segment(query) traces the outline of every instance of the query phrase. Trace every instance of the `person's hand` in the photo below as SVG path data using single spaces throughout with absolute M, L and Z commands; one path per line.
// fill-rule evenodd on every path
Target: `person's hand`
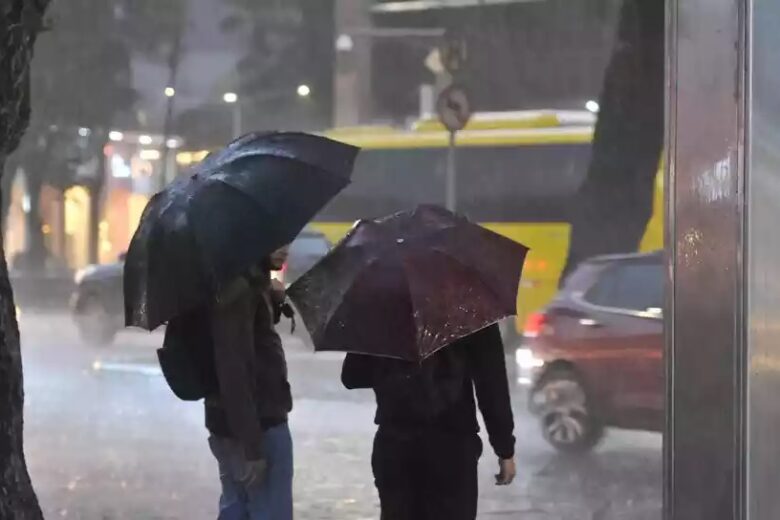
M 504 486 L 511 484 L 516 476 L 516 464 L 514 458 L 508 459 L 499 459 L 499 473 L 495 476 L 497 485 Z
M 275 279 L 271 279 L 271 291 L 272 299 L 276 304 L 280 304 L 285 301 L 286 291 L 285 286 L 279 280 Z
M 267 467 L 267 463 L 265 459 L 258 459 L 260 460 L 246 461 L 243 467 L 242 473 L 239 477 L 238 480 L 247 488 L 260 485 L 264 482 L 266 475 Z

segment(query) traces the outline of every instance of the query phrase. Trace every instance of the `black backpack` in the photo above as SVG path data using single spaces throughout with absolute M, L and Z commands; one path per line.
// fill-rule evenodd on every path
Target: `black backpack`
M 158 359 L 164 376 L 169 386 L 175 395 L 184 401 L 197 401 L 218 392 L 218 385 L 214 362 L 214 345 L 212 336 L 210 311 L 207 307 L 203 307 L 172 319 L 167 325 L 163 346 L 157 350 Z
M 211 395 L 216 395 L 219 390 L 214 358 L 214 344 L 211 329 L 211 320 L 210 309 L 204 306 L 188 313 L 174 318 L 168 323 L 162 347 L 157 350 L 158 359 L 164 376 L 170 388 L 177 397 L 185 401 L 197 401 Z M 291 319 L 291 331 L 294 331 L 295 323 L 294 312 L 288 303 L 284 303 L 279 309 L 275 309 L 274 321 L 278 322 L 281 314 Z

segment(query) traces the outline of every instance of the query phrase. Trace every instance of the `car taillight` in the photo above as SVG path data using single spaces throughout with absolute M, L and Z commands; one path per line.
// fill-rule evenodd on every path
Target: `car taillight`
M 527 318 L 524 330 L 524 337 L 534 338 L 539 336 L 544 330 L 548 324 L 547 316 L 543 313 L 533 313 Z

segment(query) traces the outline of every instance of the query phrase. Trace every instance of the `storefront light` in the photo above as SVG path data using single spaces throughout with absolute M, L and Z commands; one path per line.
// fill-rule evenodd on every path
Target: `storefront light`
M 111 170 L 113 178 L 127 178 L 131 177 L 131 171 L 129 166 L 121 155 L 115 154 L 111 157 Z
M 144 149 L 140 151 L 139 156 L 142 160 L 152 161 L 155 160 L 159 160 L 161 156 L 160 151 L 155 149 Z
M 192 164 L 193 160 L 192 154 L 189 152 L 181 152 L 176 155 L 176 160 L 179 165 L 186 166 Z

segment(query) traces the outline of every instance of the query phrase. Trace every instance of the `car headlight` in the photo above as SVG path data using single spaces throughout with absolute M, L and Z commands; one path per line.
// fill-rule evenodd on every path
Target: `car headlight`
M 78 286 L 82 282 L 84 278 L 93 274 L 97 271 L 97 266 L 89 266 L 76 272 L 74 277 L 74 281 Z
M 532 351 L 532 350 L 525 348 L 518 348 L 515 353 L 515 360 L 518 367 L 525 370 L 528 370 L 540 368 L 544 365 L 544 361 L 541 359 L 536 357 Z

